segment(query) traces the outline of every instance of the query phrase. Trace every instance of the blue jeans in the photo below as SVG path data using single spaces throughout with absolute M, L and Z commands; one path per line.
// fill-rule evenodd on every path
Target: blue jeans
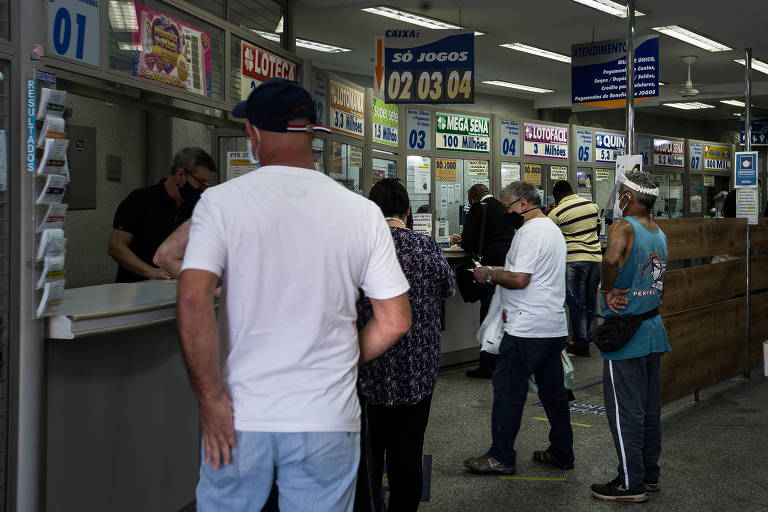
M 600 278 L 600 262 L 592 262 L 580 261 L 578 262 L 568 262 L 566 266 L 566 276 L 567 298 L 574 345 L 581 348 L 587 348 L 594 337 L 594 328 L 596 305 L 596 299 Z
M 339 511 L 352 512 L 360 451 L 360 433 L 342 432 L 310 432 L 288 433 L 236 431 L 237 447 L 233 452 L 231 463 L 216 470 L 203 459 L 197 491 L 197 510 L 201 512 L 241 512 L 259 511 L 265 504 L 275 478 L 279 491 L 279 507 L 282 512 L 302 511 L 335 512 Z
M 558 463 L 568 465 L 574 462 L 573 438 L 567 394 L 564 387 L 562 366 L 560 354 L 565 345 L 566 337 L 552 338 L 521 338 L 504 333 L 499 349 L 499 356 L 493 377 L 494 399 L 492 413 L 492 445 L 487 454 L 507 466 L 514 467 L 516 462 L 515 440 L 520 428 L 523 409 L 527 398 L 529 376 L 533 374 L 539 389 L 538 394 L 550 423 L 549 445 L 548 449 Z

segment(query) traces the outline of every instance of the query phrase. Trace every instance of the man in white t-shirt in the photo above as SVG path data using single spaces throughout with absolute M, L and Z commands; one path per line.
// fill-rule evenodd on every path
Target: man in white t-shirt
M 188 374 L 199 405 L 204 451 L 197 493 L 199 511 L 260 511 L 276 478 L 281 511 L 352 510 L 359 455 L 359 405 L 355 388 L 358 365 L 381 355 L 410 328 L 408 285 L 397 259 L 389 229 L 378 206 L 314 170 L 311 141 L 315 130 L 328 130 L 317 125 L 311 95 L 296 82 L 272 78 L 255 89 L 246 101 L 234 107 L 234 115 L 247 118 L 247 133 L 263 167 L 205 191 L 194 212 L 178 292 L 178 325 Z M 228 344 L 220 361 L 213 297 L 220 278 L 223 282 L 223 297 L 227 305 Z M 374 317 L 359 334 L 356 328 L 356 302 L 360 288 L 372 300 Z
M 567 394 L 564 385 L 560 355 L 565 345 L 568 332 L 565 309 L 566 245 L 560 229 L 542 212 L 539 193 L 533 185 L 521 182 L 513 182 L 502 190 L 502 203 L 506 212 L 522 218 L 523 225 L 516 233 L 503 267 L 478 267 L 474 272 L 476 281 L 497 284 L 502 287 L 501 294 L 505 333 L 499 348 L 499 356 L 493 377 L 494 397 L 492 416 L 492 445 L 486 454 L 468 459 L 463 463 L 470 471 L 478 473 L 513 474 L 516 470 L 516 453 L 514 446 L 527 396 L 529 375 L 534 375 L 538 388 L 538 393 L 550 423 L 550 446 L 545 450 L 533 452 L 533 460 L 563 469 L 574 468 L 573 440 Z

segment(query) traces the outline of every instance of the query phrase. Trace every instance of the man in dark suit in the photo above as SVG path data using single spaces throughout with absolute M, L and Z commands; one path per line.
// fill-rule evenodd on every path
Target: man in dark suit
M 466 251 L 474 254 L 479 252 L 483 221 L 483 209 L 486 213 L 485 234 L 480 264 L 490 266 L 504 266 L 506 255 L 509 249 L 516 228 L 505 216 L 504 209 L 501 203 L 489 191 L 485 184 L 475 184 L 468 190 L 468 199 L 471 206 L 468 212 L 461 237 L 457 242 Z M 495 367 L 496 355 L 481 350 L 479 367 L 466 373 L 467 377 L 482 378 L 491 378 Z M 486 294 L 481 298 L 480 320 L 481 324 L 488 311 L 493 294 L 494 288 L 489 286 Z

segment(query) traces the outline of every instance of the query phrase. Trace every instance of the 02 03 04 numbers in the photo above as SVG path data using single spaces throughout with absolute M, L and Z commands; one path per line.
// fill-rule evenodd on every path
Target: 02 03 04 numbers
M 416 101 L 421 102 L 449 101 L 463 102 L 472 100 L 473 79 L 471 70 L 453 70 L 446 73 L 448 77 L 445 81 L 443 71 L 423 71 L 418 76 L 418 80 L 414 82 L 414 74 L 410 71 L 394 71 L 388 76 L 386 86 L 386 95 L 387 101 L 398 102 Z

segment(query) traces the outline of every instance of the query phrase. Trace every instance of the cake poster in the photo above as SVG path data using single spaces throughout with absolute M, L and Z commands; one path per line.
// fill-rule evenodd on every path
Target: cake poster
M 211 96 L 211 39 L 209 34 L 195 27 L 171 17 L 138 2 L 134 2 L 138 30 L 133 32 L 133 48 L 135 52 L 133 74 L 141 78 L 202 95 Z

